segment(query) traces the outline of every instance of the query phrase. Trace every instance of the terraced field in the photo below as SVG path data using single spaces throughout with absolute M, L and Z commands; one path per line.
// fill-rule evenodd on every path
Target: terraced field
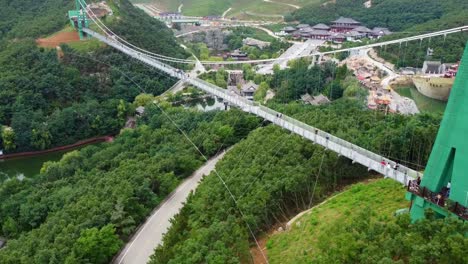
M 322 2 L 325 0 L 220 0 L 140 0 L 133 0 L 132 3 L 150 3 L 165 11 L 177 11 L 180 5 L 183 4 L 182 10 L 185 15 L 193 16 L 222 15 L 227 9 L 231 8 L 226 17 L 236 17 L 241 18 L 250 16 L 267 17 L 283 16 L 307 4 Z

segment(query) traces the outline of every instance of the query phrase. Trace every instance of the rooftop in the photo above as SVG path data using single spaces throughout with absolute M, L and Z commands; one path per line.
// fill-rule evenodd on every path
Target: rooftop
M 361 23 L 351 18 L 340 17 L 340 18 L 336 19 L 338 20 L 332 21 L 332 23 L 341 24 L 361 24 Z
M 255 84 L 255 83 L 251 81 L 243 85 L 241 89 L 243 93 L 244 92 L 254 92 L 258 89 L 258 85 Z
M 391 34 L 391 32 L 388 28 L 380 27 L 376 27 L 372 29 L 372 33 L 375 34 L 383 35 L 387 35 Z
M 322 23 L 319 23 L 312 27 L 313 29 L 324 30 L 329 30 L 330 28 L 330 27 Z

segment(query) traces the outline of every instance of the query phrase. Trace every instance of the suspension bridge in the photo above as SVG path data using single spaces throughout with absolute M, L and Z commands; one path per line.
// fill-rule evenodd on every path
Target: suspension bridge
M 76 10 L 69 12 L 71 22 L 83 38 L 87 36 L 93 37 L 122 52 L 133 58 L 196 87 L 205 92 L 220 98 L 241 109 L 271 122 L 298 135 L 352 160 L 352 162 L 360 164 L 387 177 L 391 178 L 407 186 L 409 181 L 422 177 L 421 173 L 373 152 L 369 151 L 314 127 L 255 102 L 250 101 L 240 96 L 198 78 L 188 75 L 183 71 L 168 64 L 169 63 L 196 64 L 245 64 L 278 63 L 278 59 L 255 60 L 245 61 L 199 61 L 176 58 L 154 53 L 136 46 L 117 35 L 98 18 L 88 6 L 85 0 L 75 0 Z M 374 43 L 362 46 L 323 52 L 313 52 L 309 54 L 302 54 L 281 59 L 287 61 L 292 59 L 309 58 L 313 61 L 325 55 L 343 52 L 353 52 L 378 47 L 385 47 L 389 45 L 401 45 L 410 41 L 421 41 L 439 36 L 446 38 L 446 35 L 467 31 L 468 25 L 445 30 L 392 40 Z M 459 102 L 459 98 L 454 99 L 452 95 L 448 107 L 456 104 L 452 112 L 460 108 L 459 112 L 464 112 L 463 107 L 451 101 Z M 95 24 L 105 35 L 100 34 L 90 29 L 88 19 L 92 20 Z M 457 88 L 463 90 L 458 93 L 464 93 L 464 88 Z M 466 197 L 468 202 L 468 191 Z M 438 178 L 443 177 L 438 174 Z M 468 190 L 468 181 L 466 185 Z
M 77 24 L 86 26 L 77 27 L 84 34 L 97 39 L 135 59 L 194 86 L 205 92 L 220 98 L 244 111 L 258 116 L 332 151 L 368 168 L 405 185 L 411 180 L 423 176 L 420 172 L 414 170 L 385 157 L 367 150 L 293 118 L 271 109 L 256 102 L 251 101 L 229 91 L 200 79 L 191 77 L 181 70 L 169 65 L 170 62 L 187 64 L 198 63 L 194 60 L 190 60 L 175 58 L 153 53 L 130 43 L 113 32 L 88 9 L 86 3 L 82 0 L 78 0 L 77 4 L 81 10 L 85 10 L 88 16 L 106 35 L 99 34 L 88 27 L 88 22 Z M 349 52 L 372 48 L 405 43 L 412 41 L 441 36 L 445 37 L 449 34 L 457 33 L 468 30 L 468 25 L 455 28 L 409 37 L 356 47 L 324 52 L 316 52 L 283 58 L 283 60 L 289 60 L 301 58 L 312 58 L 321 57 L 328 54 L 335 54 L 341 52 Z M 278 62 L 278 59 L 269 59 L 265 60 L 237 61 L 203 61 L 197 62 L 205 65 L 210 64 L 220 64 L 261 63 Z
M 178 69 L 146 55 L 132 48 L 127 46 L 111 37 L 102 35 L 87 28 L 83 28 L 83 32 L 132 57 L 173 77 L 183 80 L 207 93 L 211 94 L 224 100 L 246 112 L 253 114 L 269 121 L 300 136 L 320 145 L 368 168 L 394 180 L 406 185 L 410 179 L 414 179 L 421 175 L 421 173 L 399 164 L 396 170 L 394 168 L 397 163 L 389 159 L 334 136 L 317 128 L 313 127 L 293 118 L 271 109 L 256 102 L 251 101 L 220 87 L 200 79 L 190 77 L 182 71 Z M 390 165 L 388 166 L 383 165 L 383 162 Z

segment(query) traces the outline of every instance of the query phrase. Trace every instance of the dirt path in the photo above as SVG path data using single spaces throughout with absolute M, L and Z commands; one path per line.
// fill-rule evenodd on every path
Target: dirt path
M 178 12 L 181 13 L 182 13 L 182 9 L 184 5 L 182 4 L 180 4 L 178 8 Z
M 224 12 L 222 15 L 222 19 L 225 19 L 225 16 L 233 9 L 231 7 L 229 8 L 225 11 Z
M 269 0 L 263 0 L 264 2 L 276 4 L 282 5 L 289 6 L 296 9 L 300 9 L 301 8 L 300 6 L 286 3 L 277 2 Z

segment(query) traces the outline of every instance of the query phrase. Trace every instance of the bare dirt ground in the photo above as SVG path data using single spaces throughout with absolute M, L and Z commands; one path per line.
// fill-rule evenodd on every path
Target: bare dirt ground
M 36 40 L 36 42 L 40 47 L 53 48 L 63 43 L 67 43 L 76 42 L 80 41 L 79 37 L 78 32 L 72 31 L 70 32 L 60 32 L 50 37 L 46 38 L 40 38 Z

